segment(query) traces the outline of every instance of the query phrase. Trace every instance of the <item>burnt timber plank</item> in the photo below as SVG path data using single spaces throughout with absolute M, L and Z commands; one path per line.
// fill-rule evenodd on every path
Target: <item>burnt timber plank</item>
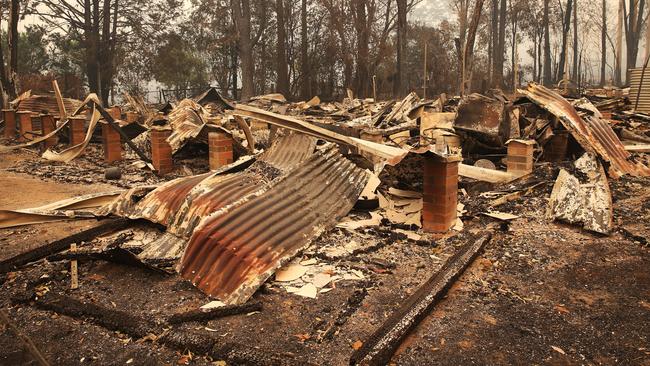
M 350 365 L 384 365 L 389 363 L 392 356 L 404 338 L 423 318 L 427 316 L 436 304 L 444 295 L 451 286 L 460 276 L 468 265 L 475 259 L 479 252 L 491 238 L 491 232 L 487 232 L 477 238 L 473 237 L 456 252 L 453 256 L 449 258 L 439 271 L 434 274 L 395 312 L 365 341 L 362 347 L 353 353 L 350 359 Z

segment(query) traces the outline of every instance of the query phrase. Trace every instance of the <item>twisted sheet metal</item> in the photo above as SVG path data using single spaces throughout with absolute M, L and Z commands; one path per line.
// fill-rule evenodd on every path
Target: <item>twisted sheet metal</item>
M 307 135 L 291 133 L 281 138 L 253 164 L 243 171 L 225 175 L 228 170 L 194 176 L 179 178 L 168 182 L 155 189 L 151 187 L 141 187 L 132 189 L 122 194 L 120 198 L 99 210 L 98 215 L 113 214 L 134 219 L 143 218 L 167 227 L 167 232 L 158 240 L 148 243 L 137 257 L 149 263 L 179 259 L 187 241 L 203 218 L 217 210 L 233 204 L 253 192 L 262 192 L 267 190 L 274 179 L 288 172 L 312 155 L 317 141 Z
M 60 118 L 60 114 L 56 98 L 54 95 L 32 95 L 20 101 L 17 108 L 17 111 L 28 111 L 40 113 L 45 112 L 52 114 L 56 119 Z M 82 105 L 82 101 L 68 98 L 63 98 L 63 100 L 66 111 L 70 112 L 78 109 Z
M 274 141 L 273 146 L 264 153 L 261 159 L 280 169 L 287 170 L 294 167 L 311 156 L 316 146 L 316 139 L 315 139 L 303 134 L 292 132 Z
M 205 121 L 209 114 L 202 106 L 190 99 L 184 99 L 169 113 L 168 117 L 169 123 L 173 131 L 167 140 L 172 148 L 172 152 L 175 153 L 184 146 L 187 141 L 197 137 L 204 132 L 206 125 Z
M 630 86 L 629 98 L 632 106 L 634 106 L 636 112 L 650 113 L 650 69 L 646 69 L 645 74 L 642 68 L 629 69 L 630 78 L 629 82 Z M 641 92 L 638 91 L 641 86 Z
M 599 118 L 590 116 L 583 119 L 572 105 L 560 95 L 541 85 L 531 83 L 526 90 L 520 90 L 521 93 L 544 109 L 556 116 L 586 152 L 594 152 L 610 163 L 610 174 L 614 177 L 619 177 L 626 174 L 630 174 L 634 176 L 650 176 L 650 168 L 639 162 L 633 161 L 631 155 L 625 148 L 607 122 Z
M 138 202 L 128 214 L 130 218 L 144 218 L 150 221 L 167 226 L 169 231 L 180 236 L 189 236 L 194 228 L 203 217 L 217 209 L 234 202 L 248 194 L 269 184 L 276 176 L 289 170 L 300 163 L 312 154 L 315 146 L 315 140 L 305 135 L 291 134 L 280 139 L 268 152 L 264 154 L 250 167 L 242 172 L 224 175 L 219 172 L 181 178 L 165 183 Z
M 182 258 L 179 270 L 182 276 L 206 293 L 230 304 L 244 303 L 268 277 L 285 262 L 294 256 L 323 231 L 331 227 L 352 208 L 368 179 L 367 173 L 346 159 L 334 147 L 323 152 L 319 152 L 287 174 L 277 179 L 269 189 L 256 192 L 236 203 L 215 212 L 204 219 L 194 232 Z
M 252 192 L 267 186 L 269 182 L 265 177 L 254 172 L 246 171 L 232 174 L 212 176 L 205 179 L 194 187 L 191 191 L 184 195 L 182 203 L 176 210 L 172 211 L 166 224 L 169 231 L 180 237 L 189 238 L 196 227 L 204 217 L 219 209 L 235 202 Z
M 189 238 L 198 224 L 204 217 L 221 208 L 232 204 L 243 197 L 255 191 L 268 189 L 271 182 L 276 177 L 289 171 L 304 161 L 312 155 L 316 144 L 316 140 L 303 134 L 295 134 L 291 133 L 281 138 L 250 167 L 246 171 L 228 175 L 215 175 L 208 177 L 197 184 L 186 194 L 183 203 L 172 211 L 173 215 L 166 224 L 169 231 L 179 236 Z
M 92 218 L 96 217 L 92 209 L 112 202 L 121 194 L 121 190 L 103 193 L 95 193 L 81 196 L 56 202 L 43 206 L 28 209 L 8 210 L 0 210 L 0 228 L 5 228 L 24 225 L 83 218 Z
M 188 193 L 199 183 L 212 174 L 209 173 L 200 175 L 180 178 L 167 182 L 147 195 L 133 207 L 132 211 L 128 216 L 133 219 L 140 218 L 144 218 L 155 223 L 167 225 L 170 217 L 177 211 L 183 203 Z

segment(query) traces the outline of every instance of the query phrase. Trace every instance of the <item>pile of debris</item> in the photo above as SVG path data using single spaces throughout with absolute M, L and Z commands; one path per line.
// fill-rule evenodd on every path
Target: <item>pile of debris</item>
M 123 190 L 73 198 L 30 209 L 0 211 L 0 228 L 71 219 L 121 219 L 125 226 L 108 234 L 100 231 L 81 248 L 85 253 L 99 256 L 115 254 L 149 268 L 178 274 L 207 294 L 228 305 L 245 304 L 265 282 L 297 295 L 314 298 L 335 288 L 338 281 L 364 280 L 364 273 L 354 268 L 331 265 L 328 260 L 351 257 L 373 246 L 383 245 L 374 231 L 388 226 L 390 233 L 418 245 L 430 245 L 436 235 L 464 231 L 464 220 L 480 214 L 502 223 L 517 218 L 505 205 L 553 181 L 546 218 L 580 225 L 592 232 L 607 235 L 613 230 L 613 212 L 609 181 L 625 175 L 650 177 L 650 116 L 630 111 L 626 100 L 620 96 L 605 97 L 599 92 L 587 93 L 586 98 L 565 98 L 557 92 L 533 83 L 510 98 L 499 91 L 452 98 L 442 95 L 435 100 L 422 100 L 413 92 L 401 100 L 383 101 L 354 98 L 351 92 L 342 102 L 322 102 L 317 98 L 292 104 L 279 94 L 259 96 L 244 103 L 230 103 L 213 87 L 197 97 L 155 109 L 127 94 L 128 105 L 104 108 L 94 94 L 82 102 L 62 99 L 55 83 L 53 97 L 23 95 L 15 101 L 13 110 L 4 110 L 4 150 L 39 148 L 43 158 L 69 168 L 66 176 L 88 164 L 127 173 L 116 177 Z M 451 260 L 446 281 L 459 274 L 462 266 L 452 268 L 455 262 L 467 264 L 490 237 L 478 237 Z M 317 243 L 322 233 L 339 230 L 343 243 L 331 245 Z M 470 196 L 492 200 L 489 211 L 474 212 Z M 534 171 L 544 165 L 557 167 L 557 176 L 540 176 Z M 33 164 L 16 170 L 49 178 L 55 173 L 39 174 L 39 167 Z M 25 256 L 6 260 L 2 265 L 8 269 L 25 263 Z M 434 292 L 442 279 L 434 278 L 425 287 Z M 58 244 L 47 255 L 68 249 Z M 98 169 L 84 168 L 85 173 L 99 174 Z M 40 255 L 28 258 L 29 262 L 44 257 Z

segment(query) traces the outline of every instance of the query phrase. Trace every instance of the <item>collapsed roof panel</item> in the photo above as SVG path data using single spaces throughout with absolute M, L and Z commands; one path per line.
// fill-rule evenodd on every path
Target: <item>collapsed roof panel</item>
M 214 87 L 210 87 L 204 92 L 197 96 L 192 99 L 202 106 L 208 107 L 216 112 L 221 112 L 230 109 L 234 109 L 233 105 L 221 95 L 221 93 Z
M 468 132 L 483 142 L 493 145 L 502 146 L 505 141 L 509 138 L 509 125 L 506 126 L 504 102 L 477 94 L 472 94 L 466 98 L 462 99 L 458 109 L 457 116 L 454 125 L 455 129 Z
M 45 112 L 51 114 L 56 118 L 60 118 L 60 113 L 56 97 L 53 95 L 30 95 L 18 100 L 17 111 L 30 111 L 36 113 L 40 113 Z M 68 98 L 63 98 L 63 102 L 66 110 L 70 112 L 78 109 L 82 105 L 82 101 Z
M 167 232 L 155 240 L 146 242 L 139 248 L 143 251 L 137 256 L 149 264 L 161 262 L 167 265 L 169 261 L 180 259 L 185 244 L 196 228 L 206 216 L 223 208 L 234 204 L 255 192 L 261 194 L 271 187 L 271 182 L 279 176 L 287 174 L 295 167 L 312 155 L 317 141 L 307 135 L 290 133 L 276 140 L 276 143 L 255 162 L 244 171 L 228 174 L 228 169 L 201 175 L 180 178 L 170 181 L 155 189 L 148 187 L 138 187 L 123 193 L 120 198 L 98 211 L 98 215 L 114 214 L 135 219 L 143 218 L 149 221 L 166 226 Z
M 598 153 L 603 159 L 611 163 L 610 172 L 614 176 L 629 174 L 636 176 L 650 176 L 650 168 L 638 162 L 634 162 L 630 153 L 626 151 L 624 146 L 609 125 L 603 120 L 594 116 L 589 116 L 583 119 L 569 102 L 557 93 L 541 85 L 531 83 L 526 90 L 520 90 L 526 97 L 557 117 L 585 151 Z
M 352 208 L 368 179 L 367 173 L 342 156 L 336 149 L 330 147 L 327 151 L 316 154 L 285 176 L 278 178 L 267 192 L 256 192 L 239 203 L 215 212 L 204 220 L 195 230 L 181 261 L 179 272 L 207 294 L 217 297 L 226 303 L 235 304 L 245 302 L 266 279 L 287 260 L 295 255 L 320 233 L 331 227 Z
M 188 140 L 199 138 L 200 135 L 203 136 L 203 140 L 207 141 L 207 133 L 205 133 L 205 128 L 212 128 L 215 130 L 223 130 L 215 125 L 208 125 L 207 122 L 211 114 L 200 105 L 190 99 L 184 99 L 169 113 L 168 118 L 172 133 L 167 140 L 172 148 L 174 154 L 183 147 Z

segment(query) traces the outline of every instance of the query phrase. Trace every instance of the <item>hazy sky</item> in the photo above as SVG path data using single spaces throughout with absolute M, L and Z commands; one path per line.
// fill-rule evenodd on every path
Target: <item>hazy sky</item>
M 411 17 L 413 20 L 420 21 L 428 25 L 437 25 L 441 20 L 454 18 L 453 11 L 450 11 L 449 0 L 422 0 L 413 11 Z
M 409 17 L 409 21 L 421 22 L 431 26 L 435 26 L 445 19 L 456 23 L 456 14 L 451 4 L 457 0 L 421 0 L 413 10 Z M 588 41 L 589 45 L 587 54 L 585 58 L 589 60 L 594 64 L 599 63 L 599 39 L 593 38 Z M 616 21 L 619 0 L 607 0 L 610 27 L 613 27 Z M 527 55 L 526 50 L 529 46 L 527 41 L 519 47 L 520 62 L 527 63 L 532 63 L 532 59 Z M 600 0 L 576 0 L 581 10 L 585 6 L 593 7 L 597 5 L 599 7 L 595 11 L 600 10 Z M 25 25 L 32 24 L 39 21 L 36 16 L 28 16 L 19 23 L 20 31 L 24 30 Z M 643 57 L 645 46 L 645 42 L 643 39 L 640 44 L 639 60 Z M 491 1 L 485 1 L 483 12 L 484 16 L 489 14 L 489 8 Z M 613 57 L 610 50 L 608 50 L 608 61 L 611 61 Z M 188 5 L 190 0 L 185 0 Z M 562 0 L 563 5 L 567 0 Z M 625 50 L 622 55 L 625 56 Z

